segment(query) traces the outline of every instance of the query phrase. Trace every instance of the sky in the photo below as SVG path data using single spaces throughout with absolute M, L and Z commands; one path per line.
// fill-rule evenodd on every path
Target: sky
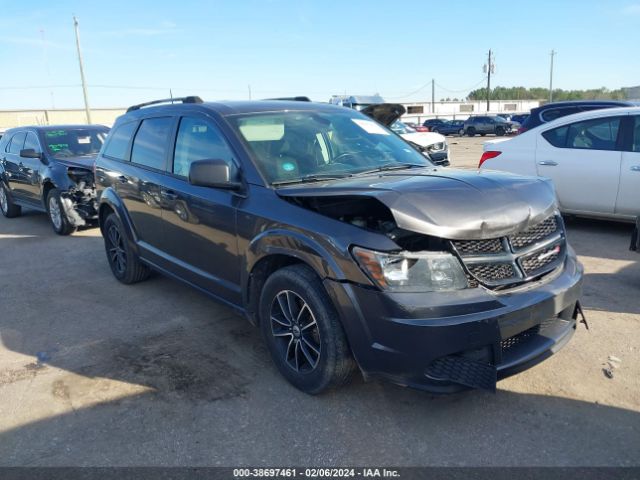
M 326 102 L 332 94 L 379 94 L 392 101 L 430 101 L 432 78 L 436 81 L 435 99 L 465 97 L 471 89 L 487 84 L 482 68 L 490 48 L 496 54 L 492 86 L 548 87 L 550 51 L 555 49 L 554 88 L 575 89 L 640 85 L 640 0 L 445 1 L 418 0 L 390 1 L 277 0 L 147 1 L 0 0 L 0 50 L 2 58 L 0 85 L 0 110 L 39 108 L 81 108 L 83 103 L 72 16 L 78 17 L 90 107 L 121 107 L 171 95 L 198 95 L 207 100 L 261 98 L 302 95 Z

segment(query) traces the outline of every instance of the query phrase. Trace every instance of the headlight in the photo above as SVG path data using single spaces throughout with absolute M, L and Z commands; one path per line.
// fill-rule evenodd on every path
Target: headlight
M 387 290 L 399 292 L 419 292 L 460 290 L 468 287 L 468 281 L 460 263 L 453 255 L 445 252 L 401 252 L 396 254 L 379 252 L 356 247 L 351 250 L 359 265 L 378 286 Z

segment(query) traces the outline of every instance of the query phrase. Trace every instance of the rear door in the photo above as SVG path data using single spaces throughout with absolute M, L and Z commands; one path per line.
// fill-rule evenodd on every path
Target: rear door
M 615 211 L 616 214 L 634 217 L 640 216 L 640 115 L 634 115 L 629 117 L 630 135 L 629 133 L 630 143 L 625 146 L 622 156 L 620 178 L 620 186 Z
M 223 135 L 212 120 L 205 116 L 193 114 L 180 119 L 168 175 L 161 189 L 163 229 L 161 248 L 180 276 L 226 300 L 238 305 L 241 303 L 240 270 L 236 237 L 236 207 L 241 198 L 232 191 L 191 185 L 188 180 L 190 165 L 196 160 L 221 159 L 226 161 L 235 169 L 234 156 Z
M 22 131 L 13 134 L 3 154 L 3 161 L 7 174 L 7 179 L 9 187 L 15 199 L 25 201 L 29 201 L 28 186 L 28 180 L 25 171 L 23 160 L 20 156 L 20 152 L 23 148 L 26 135 L 26 132 Z
M 174 130 L 175 117 L 168 116 L 146 118 L 140 123 L 132 143 L 130 161 L 119 164 L 118 178 L 115 183 L 118 194 L 123 201 L 133 224 L 139 246 L 144 251 L 143 256 L 152 261 L 162 258 L 157 250 L 160 246 L 163 233 L 161 211 L 163 200 L 160 195 L 160 189 L 164 179 L 167 164 L 170 140 Z
M 618 142 L 622 116 L 611 116 L 581 121 L 546 130 L 538 137 L 536 153 L 536 166 L 538 175 L 551 178 L 555 185 L 562 211 L 610 215 L 614 214 L 619 183 L 622 152 Z

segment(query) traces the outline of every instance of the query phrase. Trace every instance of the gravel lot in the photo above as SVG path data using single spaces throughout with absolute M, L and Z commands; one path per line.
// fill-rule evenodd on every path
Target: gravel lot
M 499 383 L 497 394 L 475 392 L 439 397 L 378 382 L 364 383 L 360 378 L 337 392 L 309 398 L 288 385 L 273 368 L 258 331 L 228 309 L 180 283 L 158 276 L 130 288 L 118 283 L 109 271 L 98 229 L 88 229 L 65 239 L 54 235 L 44 215 L 31 213 L 14 220 L 0 219 L 0 465 L 252 465 L 353 465 L 360 466 L 383 465 L 640 465 L 640 256 L 628 252 L 629 225 L 578 219 L 568 221 L 569 237 L 587 271 L 583 301 L 591 330 L 580 327 L 568 347 L 539 366 Z M 475 167 L 480 156 L 482 139 L 449 137 L 455 166 Z M 602 373 L 611 354 L 619 359 L 610 379 Z

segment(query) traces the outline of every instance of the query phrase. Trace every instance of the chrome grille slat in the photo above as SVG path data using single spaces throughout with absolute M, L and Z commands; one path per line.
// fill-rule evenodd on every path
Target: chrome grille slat
M 508 286 L 515 286 L 541 277 L 556 269 L 562 262 L 566 254 L 564 232 L 561 219 L 555 214 L 526 230 L 504 237 L 479 240 L 455 240 L 451 241 L 454 250 L 460 257 L 468 272 L 468 276 L 481 284 L 490 288 L 496 288 Z

